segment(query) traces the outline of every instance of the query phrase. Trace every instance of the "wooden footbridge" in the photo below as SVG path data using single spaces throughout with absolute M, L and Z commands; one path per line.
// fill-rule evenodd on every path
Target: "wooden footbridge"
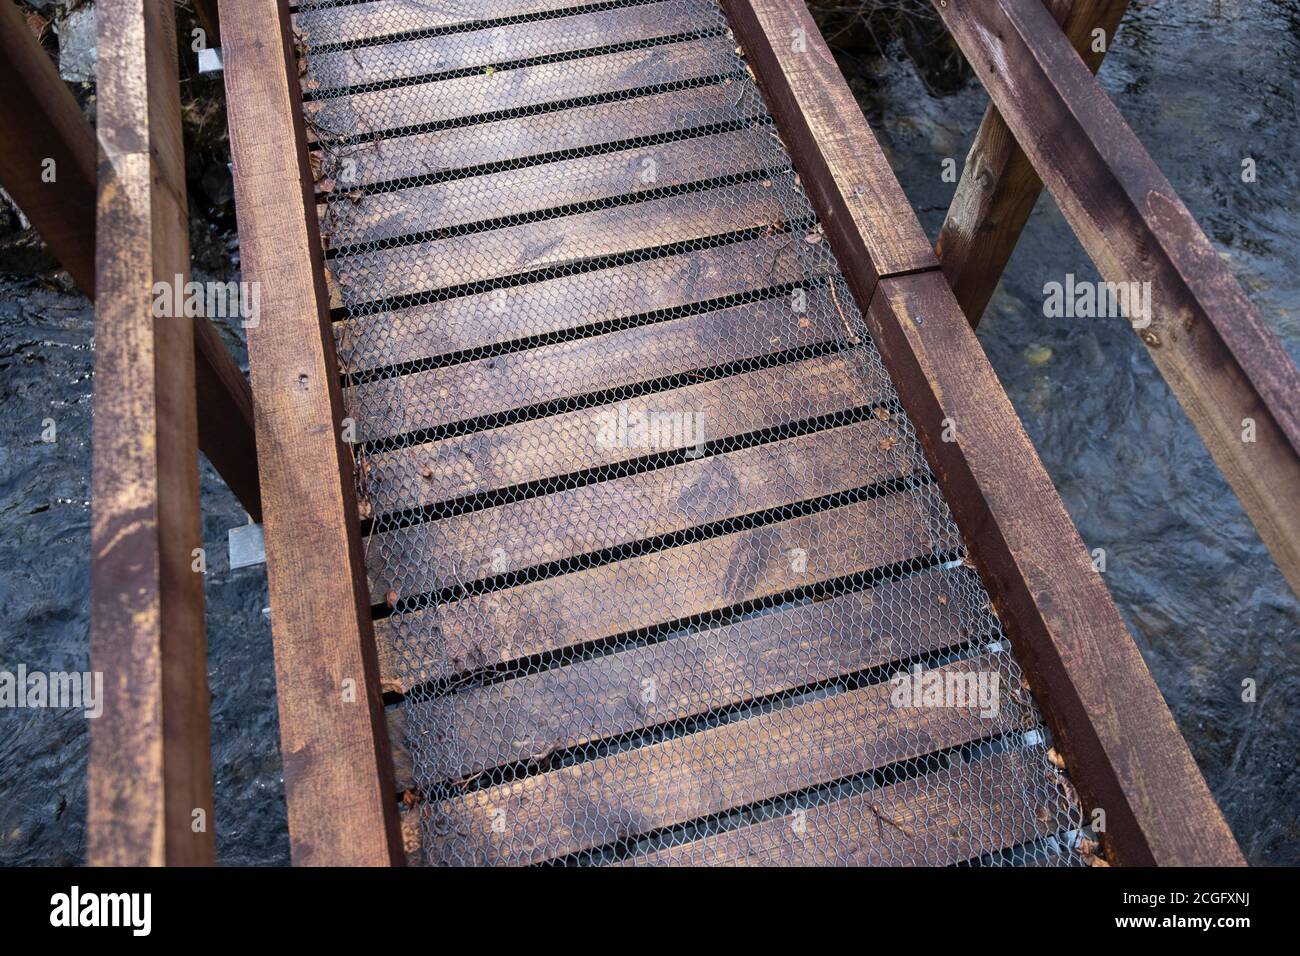
M 3 0 L 7 71 L 32 94 L 6 98 L 5 184 L 96 303 L 92 666 L 106 675 L 106 715 L 92 727 L 89 858 L 96 863 L 210 863 L 212 804 L 196 457 L 201 448 L 264 529 L 290 836 L 295 863 L 1018 863 L 1233 864 L 1242 856 L 973 331 L 1043 184 L 1109 282 L 1151 282 L 1155 318 L 1140 334 L 1294 588 L 1300 579 L 1297 372 L 1092 76 L 1127 4 L 1113 0 L 938 0 L 936 7 L 992 98 L 936 249 L 928 241 L 809 14 L 789 0 L 344 0 L 199 3 L 223 62 L 244 279 L 260 288 L 260 312 L 247 328 L 251 389 L 207 321 L 153 316 L 153 284 L 189 275 L 174 13 L 164 0 L 99 0 L 98 174 L 91 173 L 91 133 L 13 11 Z M 70 184 L 51 199 L 35 177 L 40 157 L 57 156 Z M 97 197 L 97 231 L 76 227 Z

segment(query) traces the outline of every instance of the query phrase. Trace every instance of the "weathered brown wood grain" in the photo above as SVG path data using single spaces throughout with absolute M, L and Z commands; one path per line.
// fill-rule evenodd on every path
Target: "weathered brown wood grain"
M 940 272 L 884 280 L 877 289 L 867 319 L 991 595 L 996 613 L 1003 620 L 1087 810 L 1106 811 L 1105 848 L 1120 862 L 1134 864 L 1240 864 L 1241 855 L 1161 695 L 1020 422 Z
M 258 447 L 262 463 L 264 519 L 282 747 L 292 858 L 299 865 L 396 865 L 403 861 L 393 790 L 393 776 L 377 676 L 377 663 L 361 558 L 351 453 L 341 440 L 341 406 L 325 288 L 287 4 L 271 0 L 222 4 L 223 54 L 244 278 L 262 283 L 262 320 L 248 335 Z
M 56 257 L 89 299 L 95 298 L 96 135 L 49 58 L 35 40 L 14 3 L 0 4 L 0 88 L 7 92 L 0 100 L 0 183 L 18 204 Z M 249 386 L 210 323 L 203 319 L 194 324 L 195 380 L 198 391 L 199 446 L 255 521 L 261 519 Z M 53 161 L 54 181 L 46 182 L 42 176 L 47 161 Z
M 793 0 L 725 0 L 726 7 L 787 141 L 795 143 L 796 157 L 817 156 L 819 140 L 872 142 L 831 161 L 803 162 L 801 168 L 828 235 L 953 512 L 1050 723 L 1087 808 L 1103 807 L 1107 814 L 1106 850 L 1116 861 L 1137 864 L 1241 863 L 1241 854 L 1092 562 L 942 273 L 901 190 L 853 99 L 847 94 L 828 107 L 822 95 L 786 78 L 809 70 L 787 41 L 793 28 L 805 21 L 804 5 Z M 805 26 L 811 59 L 834 64 L 818 32 Z M 1058 24 L 1041 8 L 1046 23 L 1060 36 Z M 896 269 L 906 262 L 920 263 L 918 269 Z M 1089 83 L 1093 76 L 1078 62 Z
M 88 796 L 88 862 L 100 865 L 200 865 L 215 861 L 202 575 L 193 569 L 194 551 L 201 547 L 192 323 L 184 318 L 153 318 L 152 283 L 189 275 L 188 231 L 175 33 L 172 0 L 105 0 L 98 6 L 98 110 L 100 153 L 97 216 L 95 389 L 92 482 L 92 581 L 91 668 L 105 674 L 104 714 L 91 723 Z
M 1008 706 L 985 718 L 977 708 L 897 708 L 891 705 L 889 682 L 867 686 L 555 770 L 449 799 L 444 807 L 458 818 L 446 834 L 435 834 L 436 841 L 464 841 L 457 849 L 481 863 L 531 863 L 575 852 L 785 794 L 1016 728 L 1025 711 Z M 937 667 L 935 673 L 1001 669 L 994 654 Z M 505 814 L 505 832 L 492 828 L 493 817 Z M 744 753 L 764 753 L 766 760 L 737 760 Z
M 15 2 L 0 4 L 0 110 L 0 182 L 80 288 L 93 298 L 95 287 L 96 144 L 93 131 L 53 63 L 35 39 Z M 47 161 L 53 161 L 54 182 L 46 182 L 44 176 Z
M 871 133 L 840 70 L 804 4 L 774 0 L 753 3 L 727 0 L 723 5 L 762 90 L 826 232 L 838 249 L 848 236 L 867 253 L 839 259 L 844 274 L 861 287 L 870 287 L 879 277 L 936 267 L 937 261 L 875 138 Z
M 962 309 L 973 326 L 977 326 L 997 286 L 1042 189 L 1042 182 L 994 104 L 989 104 L 968 155 L 936 245 L 936 252 Z M 1094 74 L 1099 68 L 1127 8 L 1129 0 L 1050 0 L 1049 6 L 1073 46 Z M 1096 44 L 1093 31 L 1101 30 L 1105 43 Z
M 1078 237 L 1106 281 L 1151 283 L 1152 321 L 1138 333 L 1294 591 L 1300 594 L 1300 402 L 1300 373 L 1165 178 L 1043 6 L 1034 0 L 1000 0 L 991 4 L 952 0 L 939 11 Z M 1253 440 L 1246 440 L 1246 428 L 1253 427 Z
M 966 644 L 971 639 L 960 619 L 958 603 L 944 597 L 959 592 L 961 569 L 932 570 L 816 602 L 784 607 L 771 613 L 568 664 L 510 680 L 466 688 L 445 699 L 426 703 L 406 701 L 402 707 L 422 709 L 421 723 L 456 727 L 455 765 L 434 768 L 440 776 L 456 780 L 499 765 L 680 720 L 789 690 L 793 681 L 811 684 L 853 674 L 900 660 Z M 913 620 L 891 624 L 881 610 L 895 601 L 911 602 L 917 611 Z M 650 705 L 641 696 L 643 678 L 653 678 L 658 693 Z

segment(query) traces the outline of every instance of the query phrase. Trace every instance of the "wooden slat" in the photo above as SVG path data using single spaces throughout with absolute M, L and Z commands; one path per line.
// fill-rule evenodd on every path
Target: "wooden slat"
M 505 110 L 516 110 L 588 96 L 594 96 L 729 73 L 736 67 L 725 38 L 685 41 L 592 56 L 579 60 L 544 64 L 312 101 L 307 110 L 322 140 L 469 118 Z M 562 114 L 555 114 L 551 122 L 563 122 Z
M 530 15 L 584 5 L 582 0 L 372 0 L 366 2 L 298 12 L 293 22 L 307 43 L 314 46 L 338 42 L 348 42 L 422 30 L 434 30 L 484 20 Z
M 967 861 L 1017 845 L 1051 836 L 1068 798 L 1055 785 L 1039 811 L 1025 815 L 1024 794 L 1042 785 L 1042 753 L 1010 751 L 899 783 L 805 808 L 797 823 L 792 813 L 623 861 L 619 865 L 692 866 L 776 865 L 781 866 L 942 866 Z
M 941 9 L 945 20 L 1103 277 L 1110 282 L 1148 282 L 1154 320 L 1138 334 L 1245 509 L 1293 590 L 1300 595 L 1300 402 L 1300 373 L 1136 137 L 1039 2 L 1001 0 L 991 4 L 952 3 Z M 1244 440 L 1248 421 L 1253 427 L 1253 441 Z
M 359 538 L 350 453 L 340 440 L 341 407 L 306 147 L 286 2 L 248 0 L 221 4 L 223 54 L 243 275 L 262 286 L 264 320 L 247 332 L 259 446 L 263 463 L 264 522 L 281 736 L 292 860 L 300 864 L 397 864 L 403 861 Z
M 898 708 L 890 703 L 891 684 L 884 682 L 591 761 L 532 776 L 446 801 L 444 807 L 456 822 L 436 838 L 432 856 L 438 858 L 442 845 L 481 863 L 531 863 L 616 842 L 636 833 L 645 833 L 856 774 L 1012 729 L 1022 709 L 1003 706 L 995 717 L 980 717 L 976 708 Z M 994 656 L 949 664 L 935 672 L 992 670 L 999 667 Z M 505 830 L 491 826 L 504 810 Z
M 782 593 L 786 590 L 915 558 L 956 547 L 930 518 L 922 493 L 908 491 L 830 509 L 514 587 L 471 596 L 435 608 L 384 619 L 378 639 L 391 642 L 393 628 L 405 628 L 407 633 L 428 633 L 437 626 L 442 640 L 428 637 L 428 646 L 446 648 L 434 661 L 412 662 L 433 678 L 504 661 L 552 651 Z M 806 553 L 806 566 L 792 559 L 794 548 Z
M 936 243 L 936 252 L 962 309 L 973 326 L 977 326 L 995 290 L 1042 189 L 1042 182 L 994 104 L 989 105 L 967 156 L 962 174 Z M 1097 72 L 1128 6 L 1128 0 L 1049 0 L 1049 6 L 1071 43 L 1092 72 Z M 1105 41 L 1098 50 L 1092 31 L 1102 30 Z
M 921 261 L 929 246 L 875 143 L 837 161 L 802 168 L 841 263 L 872 262 L 871 266 L 845 272 L 869 326 L 995 604 L 1042 704 L 1086 807 L 1107 810 L 1106 851 L 1117 861 L 1136 863 L 1240 863 L 1242 858 L 1162 699 L 999 382 L 941 274 L 933 266 L 919 275 L 876 281 L 898 261 L 898 234 L 905 246 L 901 260 Z M 819 142 L 874 141 L 855 103 L 838 101 L 825 110 L 823 94 L 783 83 L 783 72 L 804 70 L 809 59 L 834 65 L 822 39 L 796 0 L 724 0 L 741 43 L 748 51 L 767 50 L 758 68 L 787 141 L 803 142 L 802 156 Z M 789 49 L 790 28 L 805 23 L 808 55 Z M 864 177 L 885 199 L 860 189 Z M 896 210 L 895 216 L 879 216 L 880 208 Z
M 638 259 L 625 264 L 386 312 L 372 313 L 334 323 L 342 370 L 352 373 L 585 327 L 612 320 L 622 320 L 733 295 L 820 277 L 817 263 L 806 271 L 797 247 L 784 232 L 770 236 L 649 259 Z M 611 315 L 609 303 L 617 303 L 619 315 Z M 575 303 L 577 307 L 557 308 L 561 303 Z
M 753 129 L 703 136 L 650 147 L 602 154 L 366 196 L 356 200 L 345 195 L 327 205 L 326 236 L 330 246 L 376 241 L 421 232 L 526 215 L 581 203 L 601 201 L 761 169 L 779 169 L 785 166 L 783 153 L 770 130 L 757 126 Z
M 524 408 L 660 378 L 844 339 L 847 331 L 829 305 L 830 295 L 822 288 L 808 292 L 808 314 L 794 313 L 788 295 L 600 335 L 371 382 L 345 391 L 347 408 L 365 410 L 365 420 L 358 422 L 358 439 L 365 441 Z
M 621 462 L 644 455 L 644 450 L 610 446 L 597 440 L 603 424 L 601 407 L 594 407 L 369 456 L 368 492 L 374 514 L 418 504 L 444 501 Z M 857 353 L 816 358 L 633 398 L 625 403 L 629 417 L 655 412 L 703 414 L 709 423 L 709 440 L 719 440 L 796 421 L 865 406 L 879 400 L 885 392 Z M 413 502 L 405 485 L 413 475 L 422 475 L 426 487 Z
M 373 598 L 378 602 L 398 582 L 386 581 L 391 564 L 385 555 L 437 555 L 431 571 L 443 586 L 491 576 L 494 557 L 514 570 L 567 559 L 753 512 L 867 486 L 908 474 L 908 456 L 916 451 L 898 422 L 871 420 L 650 471 L 374 535 L 366 544 Z M 392 562 L 402 582 L 413 578 L 405 561 Z
M 869 288 L 878 277 L 936 267 L 936 258 L 878 143 L 863 120 L 859 106 L 804 4 L 779 0 L 726 0 L 723 4 L 771 109 L 828 236 L 839 249 L 848 238 L 865 247 L 866 255 L 840 256 L 841 269 L 862 288 Z
M 96 148 L 94 132 L 52 62 L 31 33 L 18 6 L 11 0 L 0 5 L 0 87 L 6 94 L 0 97 L 0 182 L 80 288 L 93 299 L 95 288 L 95 221 L 90 212 L 96 201 Z M 55 179 L 50 183 L 43 178 L 52 159 Z
M 352 301 L 372 301 L 377 295 L 400 296 L 494 279 L 538 269 L 566 265 L 584 258 L 618 255 L 672 243 L 692 241 L 746 229 L 773 226 L 779 222 L 783 211 L 776 195 L 757 195 L 753 184 L 739 184 L 501 228 L 405 247 L 333 259 L 330 267 Z
M 99 178 L 97 213 L 95 396 L 92 490 L 91 669 L 105 675 L 103 713 L 90 727 L 87 861 L 96 865 L 211 865 L 215 854 L 202 575 L 192 570 L 193 550 L 201 547 L 192 322 L 152 317 L 152 284 L 188 275 L 188 231 L 175 30 L 171 0 L 104 0 L 97 10 Z M 76 168 L 69 164 L 69 182 L 76 183 Z
M 700 127 L 733 109 L 738 96 L 736 83 L 718 82 L 701 86 L 633 97 L 622 102 L 624 108 L 612 111 L 607 103 L 576 107 L 561 111 L 521 116 L 402 137 L 399 150 L 383 139 L 349 146 L 344 155 L 352 163 L 348 182 L 339 188 L 358 186 L 543 155 Z
M 456 32 L 331 52 L 310 53 L 310 76 L 321 86 L 304 85 L 317 94 L 336 88 L 421 77 L 475 68 L 483 69 L 509 62 L 687 33 L 699 28 L 699 14 L 678 0 L 576 14 L 566 17 L 513 23 L 470 32 Z
M 806 686 L 958 646 L 969 640 L 956 599 L 960 570 L 933 570 L 821 601 L 780 608 L 760 616 L 581 661 L 507 681 L 472 687 L 436 701 L 403 703 L 402 708 L 418 711 L 420 726 L 455 726 L 455 752 L 446 766 L 432 766 L 428 772 L 440 778 L 459 779 L 499 766 L 668 723 L 787 691 L 796 681 Z M 914 618 L 891 626 L 881 609 L 900 603 L 915 607 Z M 653 678 L 657 692 L 652 703 L 642 700 L 643 678 Z

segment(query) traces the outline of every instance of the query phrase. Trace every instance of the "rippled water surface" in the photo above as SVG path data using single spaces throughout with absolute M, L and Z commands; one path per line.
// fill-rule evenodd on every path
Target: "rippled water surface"
M 1088 546 L 1107 550 L 1107 581 L 1230 824 L 1251 862 L 1300 863 L 1300 608 L 1135 335 L 1123 323 L 1043 317 L 1043 283 L 1096 274 L 1049 198 L 1033 216 L 981 329 L 980 336 Z M 1300 7 L 1298 0 L 1167 0 L 1134 3 L 1101 74 L 1104 85 L 1292 355 L 1300 355 Z M 84 300 L 0 277 L 0 669 L 75 670 L 87 665 L 91 312 Z M 203 482 L 218 852 L 227 864 L 288 861 L 264 573 L 227 569 L 226 531 L 245 519 L 237 504 L 205 463 Z M 77 863 L 84 855 L 86 724 L 78 713 L 0 710 L 0 863 Z M 939 176 L 944 157 L 963 158 L 987 100 L 977 86 L 944 98 L 931 97 L 908 60 L 898 56 L 842 61 L 932 238 L 954 189 Z M 1255 158 L 1259 181 L 1241 183 L 1241 160 Z M 1242 680 L 1258 682 L 1258 702 L 1241 702 Z M 42 421 L 55 419 L 58 442 L 41 442 Z

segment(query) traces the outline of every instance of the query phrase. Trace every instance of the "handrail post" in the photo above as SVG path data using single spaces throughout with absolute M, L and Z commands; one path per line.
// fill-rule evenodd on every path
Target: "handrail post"
M 936 251 L 962 310 L 974 328 L 978 325 L 1044 186 L 995 105 L 989 104 L 968 154 L 955 192 L 936 243 Z M 1048 0 L 1048 4 L 1073 46 L 1094 73 L 1099 69 L 1130 0 Z

